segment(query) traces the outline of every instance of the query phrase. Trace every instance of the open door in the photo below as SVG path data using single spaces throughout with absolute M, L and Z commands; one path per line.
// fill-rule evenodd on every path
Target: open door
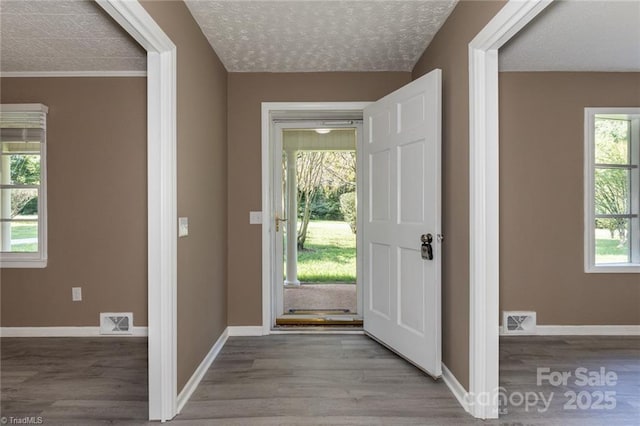
M 372 104 L 364 110 L 363 176 L 364 184 L 363 204 L 365 211 L 362 223 L 364 257 L 363 278 L 364 304 L 363 311 L 365 332 L 434 377 L 441 377 L 441 128 L 441 70 L 437 69 Z

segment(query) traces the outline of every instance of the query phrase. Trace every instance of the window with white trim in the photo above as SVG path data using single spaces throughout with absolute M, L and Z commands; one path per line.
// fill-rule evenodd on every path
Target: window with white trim
M 2 104 L 0 108 L 0 266 L 5 267 L 41 268 L 46 266 L 47 258 L 46 147 L 46 120 L 48 108 L 41 104 Z
M 585 242 L 585 272 L 640 272 L 640 108 L 585 108 L 585 115 Z

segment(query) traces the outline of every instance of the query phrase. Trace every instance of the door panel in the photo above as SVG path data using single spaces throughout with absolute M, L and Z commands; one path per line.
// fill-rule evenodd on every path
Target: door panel
M 398 129 L 398 133 L 403 133 L 406 135 L 412 130 L 420 127 L 424 124 L 425 118 L 425 97 L 424 93 L 420 93 L 415 96 L 410 97 L 403 101 L 398 102 L 398 114 L 399 118 Z
M 379 140 L 384 141 L 389 135 L 391 131 L 391 119 L 392 111 L 386 110 L 380 110 L 372 117 L 373 119 L 369 121 L 370 126 L 369 127 L 368 137 L 364 139 L 370 144 L 375 144 Z
M 364 112 L 365 143 L 363 148 L 365 185 L 369 187 L 364 194 L 365 218 L 362 228 L 364 244 L 369 254 L 364 260 L 364 293 L 365 298 L 364 321 L 365 331 L 434 377 L 441 376 L 441 249 L 438 236 L 441 232 L 441 70 L 435 70 L 366 108 Z M 432 234 L 433 260 L 423 259 L 421 252 L 422 234 Z
M 423 262 L 419 251 L 403 248 L 399 248 L 399 264 L 398 291 L 399 295 L 398 318 L 399 324 L 420 337 L 424 337 L 424 313 L 425 309 L 424 302 L 424 280 L 423 271 L 421 263 Z
M 375 170 L 375 173 L 372 172 L 370 179 L 372 183 L 370 195 L 370 209 L 372 221 L 388 221 L 390 217 L 391 204 L 390 199 L 390 176 L 391 170 L 390 153 L 388 149 L 371 155 L 370 168 L 371 171 Z
M 372 279 L 371 284 L 371 296 L 369 309 L 376 314 L 388 319 L 391 311 L 390 306 L 390 284 L 391 278 L 390 274 L 391 254 L 390 247 L 387 245 L 373 243 L 371 246 L 371 275 Z
M 422 170 L 422 164 L 424 164 L 424 145 L 421 140 L 399 147 L 399 158 L 398 167 L 400 176 L 399 189 L 399 204 L 400 214 L 399 220 L 401 224 L 417 223 L 419 224 L 424 221 L 424 170 Z M 414 174 L 418 171 L 418 175 Z

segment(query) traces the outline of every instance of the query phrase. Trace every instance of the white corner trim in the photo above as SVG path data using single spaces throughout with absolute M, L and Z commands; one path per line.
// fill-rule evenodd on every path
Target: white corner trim
M 535 333 L 525 335 L 527 336 L 611 336 L 640 336 L 640 325 L 537 325 Z M 516 335 L 510 334 L 505 334 L 502 327 L 500 327 L 501 336 L 506 336 L 511 337 Z
M 553 0 L 509 0 L 497 14 L 492 19 L 474 38 L 469 44 L 470 48 L 484 51 L 498 49 L 502 46 L 530 22 L 543 10 L 553 2 Z
M 229 336 L 229 328 L 227 327 L 213 345 L 208 353 L 194 372 L 183 388 L 177 396 L 177 414 L 179 414 L 196 389 L 213 362 L 215 360 L 225 344 Z
M 444 363 L 442 363 L 442 377 L 444 382 L 456 398 L 460 405 L 464 408 L 466 412 L 470 413 L 470 410 L 468 402 L 469 399 L 467 390 L 464 387 L 458 380 L 452 372 L 448 369 Z
M 176 46 L 138 1 L 122 0 L 95 0 L 99 5 L 128 33 L 147 51 L 147 136 L 148 284 L 148 322 L 149 326 L 148 357 L 149 420 L 169 421 L 176 415 L 177 401 L 177 161 L 176 83 L 177 69 Z
M 122 0 L 96 0 L 96 3 L 100 6 L 128 33 L 144 48 L 149 52 L 161 53 L 175 49 L 175 45 L 138 1 Z
M 0 328 L 0 336 L 3 337 L 119 337 L 144 337 L 148 336 L 148 328 L 144 326 L 140 327 L 133 326 L 131 334 L 106 335 L 100 334 L 100 327 L 88 326 L 81 326 L 77 327 L 71 326 L 63 326 L 59 327 L 4 327 Z
M 265 335 L 263 326 L 229 326 L 227 328 L 229 336 L 260 336 Z
M 499 113 L 498 90 L 498 49 L 550 4 L 552 0 L 510 0 L 476 36 L 469 44 L 469 181 L 470 196 L 469 203 L 470 236 L 469 257 L 470 268 L 469 380 L 469 394 L 474 395 L 489 395 L 488 404 L 473 404 L 470 408 L 472 416 L 483 419 L 498 418 L 499 354 L 499 208 L 499 136 L 498 117 Z
M 0 72 L 0 78 L 37 78 L 41 77 L 45 78 L 52 77 L 147 77 L 147 71 L 38 71 L 34 72 L 20 71 L 12 71 L 10 72 Z

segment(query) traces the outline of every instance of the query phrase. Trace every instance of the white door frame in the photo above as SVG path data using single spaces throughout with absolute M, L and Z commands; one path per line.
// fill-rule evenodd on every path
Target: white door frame
M 272 301 L 275 297 L 272 284 L 274 279 L 272 266 L 274 249 L 270 233 L 274 220 L 271 205 L 272 196 L 271 191 L 271 167 L 273 163 L 272 152 L 272 144 L 275 139 L 273 134 L 272 115 L 277 112 L 303 113 L 308 112 L 330 112 L 334 111 L 349 112 L 360 112 L 371 102 L 263 102 L 261 118 L 262 128 L 262 146 L 261 150 L 262 180 L 262 291 L 262 335 L 272 334 L 273 316 Z
M 498 49 L 539 14 L 553 0 L 510 0 L 469 44 L 470 166 L 470 281 L 469 410 L 473 416 L 484 419 L 498 417 L 499 357 L 499 164 Z
M 170 420 L 176 415 L 177 383 L 177 342 L 176 338 L 177 310 L 177 216 L 176 181 L 176 47 L 138 1 L 122 0 L 96 0 L 99 5 L 126 31 L 147 50 L 147 159 L 148 271 L 148 361 L 149 420 Z
M 274 138 L 270 143 L 271 152 L 281 152 L 283 148 L 283 129 L 307 129 L 325 126 L 322 119 L 302 119 L 289 122 L 282 122 L 272 123 L 272 132 L 274 132 Z M 273 287 L 272 292 L 272 314 L 271 323 L 273 324 L 280 313 L 284 311 L 284 287 L 277 284 L 283 282 L 284 271 L 280 257 L 274 257 L 271 265 L 273 269 L 272 282 Z M 357 249 L 356 274 L 357 315 L 348 315 L 353 318 L 362 317 L 362 298 L 363 294 L 362 287 L 362 251 Z M 356 130 L 356 164 L 361 164 L 360 151 L 362 145 L 363 125 L 361 121 L 353 124 L 334 124 L 330 126 L 332 129 L 345 128 Z M 278 191 L 281 186 L 277 184 L 282 181 L 282 174 L 277 166 L 278 162 L 282 161 L 277 157 L 272 157 L 271 170 L 271 191 Z M 283 247 L 279 244 L 280 240 L 276 238 L 273 254 L 282 253 Z M 356 235 L 356 248 L 362 247 L 362 233 Z M 356 173 L 356 184 L 362 182 L 361 170 L 358 166 Z M 276 205 L 282 199 L 274 192 L 270 192 Z M 357 187 L 358 200 L 357 204 L 361 205 L 360 200 L 362 194 Z M 357 211 L 357 223 L 361 223 L 360 211 Z M 281 226 L 288 227 L 291 223 L 291 219 Z M 270 211 L 275 211 L 275 208 Z

